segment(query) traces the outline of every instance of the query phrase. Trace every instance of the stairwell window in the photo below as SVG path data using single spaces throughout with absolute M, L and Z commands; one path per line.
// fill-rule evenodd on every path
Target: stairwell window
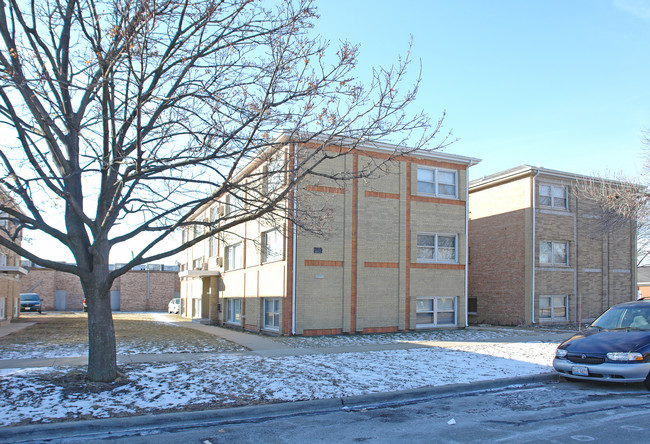
M 264 329 L 270 330 L 279 331 L 280 319 L 280 298 L 268 298 L 264 300 Z
M 457 235 L 440 234 L 430 233 L 418 233 L 417 238 L 417 262 L 442 263 L 457 263 L 458 259 L 457 242 Z
M 262 249 L 261 253 L 262 259 L 262 263 L 277 261 L 283 259 L 283 237 L 280 231 L 276 229 L 274 229 L 262 233 L 261 240 L 261 245 Z
M 539 261 L 540 265 L 557 266 L 569 266 L 568 242 L 548 241 L 540 241 L 539 256 Z
M 540 184 L 539 189 L 539 205 L 549 207 L 556 209 L 568 209 L 568 187 L 565 186 Z
M 456 297 L 423 297 L 417 298 L 416 309 L 416 328 L 428 328 L 442 326 L 456 326 Z
M 226 260 L 225 271 L 243 268 L 243 244 L 244 243 L 240 242 L 235 244 L 227 246 L 225 249 L 225 256 Z
M 446 198 L 458 198 L 457 172 L 454 170 L 449 170 L 443 169 L 418 167 L 417 172 L 417 190 L 418 194 L 429 195 Z

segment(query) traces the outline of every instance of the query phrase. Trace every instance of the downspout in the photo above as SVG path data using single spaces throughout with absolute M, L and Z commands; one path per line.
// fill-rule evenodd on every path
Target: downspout
M 297 250 L 297 227 L 295 222 L 297 215 L 297 183 L 294 183 L 293 202 L 293 234 L 292 232 L 293 240 L 293 244 L 292 259 L 293 263 L 292 272 L 292 335 L 296 335 L 296 296 Z M 294 181 L 298 166 L 297 151 L 297 145 L 294 143 L 293 153 L 294 157 Z
M 531 289 L 531 323 L 535 325 L 535 271 L 536 245 L 536 178 L 540 173 L 539 169 L 535 174 L 532 179 L 532 192 L 531 196 L 532 216 L 532 266 Z
M 465 311 L 465 328 L 469 327 L 468 326 L 468 279 L 469 257 L 469 231 L 468 227 L 469 207 L 469 169 L 470 164 L 465 171 L 466 186 L 465 213 L 465 242 L 466 246 L 465 257 Z

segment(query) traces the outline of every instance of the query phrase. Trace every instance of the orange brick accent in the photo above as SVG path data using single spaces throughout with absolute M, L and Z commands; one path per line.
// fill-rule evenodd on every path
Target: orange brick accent
M 411 200 L 422 202 L 424 202 L 446 204 L 462 206 L 466 205 L 465 201 L 449 199 L 436 198 L 432 197 L 420 196 L 411 196 Z
M 395 262 L 364 262 L 364 267 L 369 268 L 399 268 L 399 263 Z
M 342 329 L 305 329 L 307 330 L 303 330 L 303 335 L 306 336 L 310 336 L 331 335 L 338 335 L 342 334 Z
M 358 179 L 354 177 L 352 184 L 352 213 L 351 218 L 352 220 L 351 235 L 351 296 L 350 333 L 356 333 L 356 307 L 357 271 L 357 241 L 358 203 Z M 353 157 L 353 170 L 355 175 L 358 170 L 358 154 L 355 153 Z
M 305 260 L 304 263 L 305 266 L 316 266 L 337 267 L 342 267 L 343 265 L 343 261 L 338 261 L 316 260 Z
M 286 296 L 283 302 L 283 322 L 281 334 L 288 335 L 292 334 L 293 316 L 294 316 L 292 303 L 293 301 L 293 273 L 295 265 L 293 259 L 294 243 L 294 239 L 293 235 L 294 225 L 292 221 L 288 220 L 286 224 L 286 247 L 285 251 L 286 267 Z M 291 216 L 294 210 L 294 190 L 292 189 L 288 196 L 288 211 Z M 291 144 L 289 148 L 289 155 L 292 160 L 295 154 L 295 145 Z M 259 275 L 258 277 L 258 287 L 259 285 Z M 259 288 L 258 293 L 259 296 Z
M 442 264 L 420 263 L 412 263 L 411 266 L 412 268 L 425 269 L 434 269 L 455 270 L 465 270 L 465 264 Z
M 344 194 L 345 192 L 344 188 L 333 187 L 323 186 L 309 185 L 305 187 L 305 188 L 310 191 L 316 192 L 320 192 L 336 194 Z
M 376 192 L 372 191 L 365 191 L 365 196 L 368 197 L 385 198 L 390 199 L 394 199 L 399 200 L 400 198 L 399 194 L 393 193 Z
M 374 327 L 364 328 L 363 331 L 364 334 L 373 333 L 385 333 L 396 332 L 398 331 L 398 327 L 394 326 L 396 327 Z

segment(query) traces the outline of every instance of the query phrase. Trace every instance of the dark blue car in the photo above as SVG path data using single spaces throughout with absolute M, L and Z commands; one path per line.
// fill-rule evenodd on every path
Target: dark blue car
M 559 345 L 553 365 L 560 375 L 568 379 L 578 379 L 613 382 L 643 382 L 650 391 L 650 300 L 639 300 L 613 306 L 594 321 L 584 330 L 573 336 Z
M 38 313 L 42 313 L 42 303 L 40 298 L 38 294 L 34 293 L 20 293 L 20 311 L 38 311 Z

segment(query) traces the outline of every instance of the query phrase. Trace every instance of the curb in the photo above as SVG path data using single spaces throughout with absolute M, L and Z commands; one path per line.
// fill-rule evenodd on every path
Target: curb
M 199 427 L 225 425 L 231 423 L 257 422 L 279 418 L 339 411 L 354 411 L 417 403 L 434 398 L 492 390 L 508 387 L 557 381 L 559 377 L 555 371 L 536 375 L 507 378 L 423 388 L 393 392 L 374 393 L 336 398 L 302 401 L 175 413 L 152 414 L 126 417 L 4 427 L 0 428 L 0 442 L 5 443 L 31 442 L 41 440 L 57 442 L 85 441 L 110 437 L 114 438 L 156 434 L 166 430 L 180 430 Z

